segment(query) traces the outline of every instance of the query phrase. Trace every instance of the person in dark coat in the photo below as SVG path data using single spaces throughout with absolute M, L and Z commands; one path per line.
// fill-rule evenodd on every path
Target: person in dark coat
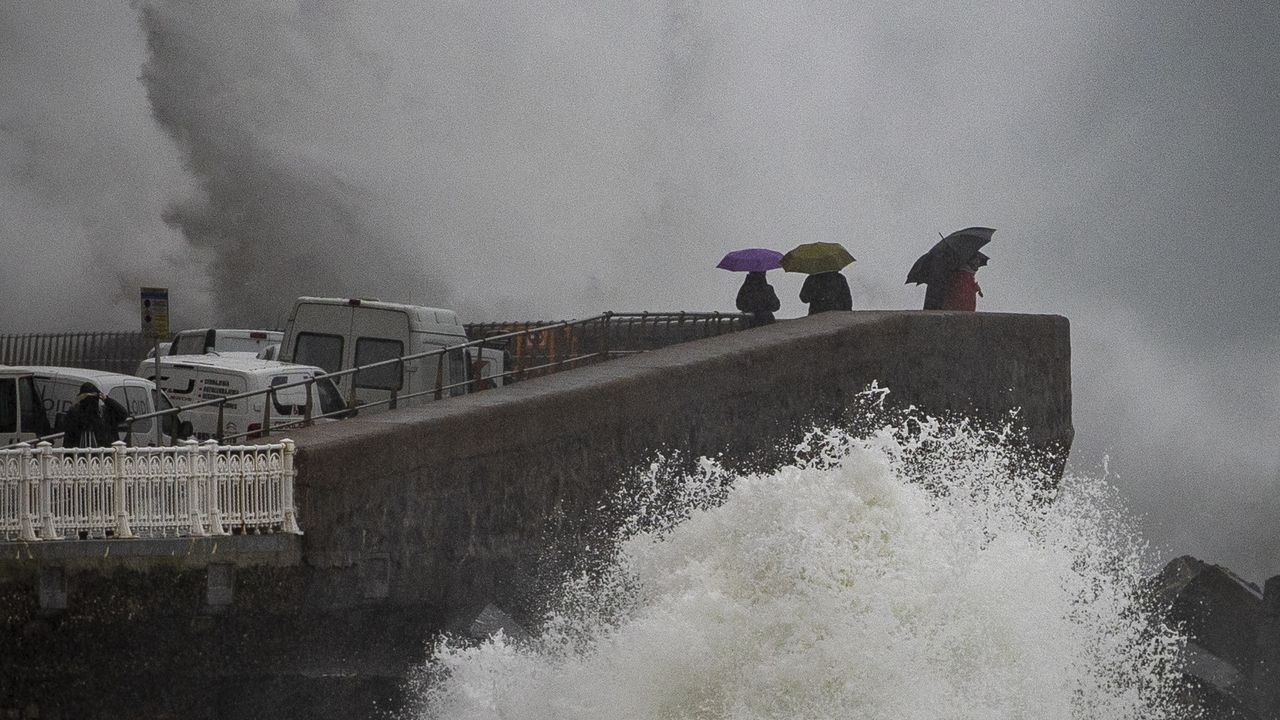
M 63 446 L 68 448 L 107 447 L 119 439 L 117 427 L 129 416 L 127 409 L 117 401 L 100 393 L 92 383 L 83 383 L 73 407 L 67 412 L 63 421 Z
M 950 283 L 950 273 L 942 277 L 928 283 L 927 282 L 923 310 L 939 310 L 944 309 L 947 293 Z
M 976 311 L 976 298 L 982 296 L 982 289 L 976 281 L 976 271 L 987 263 L 986 255 L 978 253 L 962 268 L 946 273 L 942 281 L 930 283 L 927 288 L 924 309 L 931 310 Z
M 766 281 L 766 273 L 762 271 L 748 272 L 743 284 L 739 289 L 736 299 L 736 306 L 739 311 L 753 315 L 747 322 L 747 327 L 757 327 L 769 324 L 775 321 L 774 313 L 780 309 L 780 302 L 773 287 Z
M 809 304 L 809 315 L 832 310 L 852 310 L 851 293 L 846 279 L 841 272 L 824 272 L 810 275 L 806 278 L 799 295 L 801 301 Z

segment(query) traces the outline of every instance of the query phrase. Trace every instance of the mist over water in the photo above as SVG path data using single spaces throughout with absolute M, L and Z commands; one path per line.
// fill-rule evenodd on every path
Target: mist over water
M 710 460 L 671 487 L 660 463 L 630 486 L 622 502 L 636 508 L 605 573 L 585 573 L 567 580 L 539 638 L 526 646 L 498 637 L 477 646 L 441 642 L 420 678 L 420 717 L 465 719 L 640 718 L 1173 718 L 1174 667 L 1184 638 L 1159 623 L 1141 591 L 1150 558 L 1114 492 L 1102 480 L 1068 476 L 1055 500 L 1048 500 L 1041 477 L 1025 474 L 998 436 L 929 422 L 922 427 L 887 429 L 865 441 L 840 432 L 816 433 L 797 451 L 797 463 L 771 474 L 734 476 Z

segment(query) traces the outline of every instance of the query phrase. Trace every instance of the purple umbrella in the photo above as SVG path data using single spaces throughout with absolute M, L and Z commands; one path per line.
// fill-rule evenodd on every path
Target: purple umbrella
M 780 268 L 783 254 L 773 250 L 758 248 L 750 248 L 727 253 L 716 268 L 739 272 L 767 271 Z

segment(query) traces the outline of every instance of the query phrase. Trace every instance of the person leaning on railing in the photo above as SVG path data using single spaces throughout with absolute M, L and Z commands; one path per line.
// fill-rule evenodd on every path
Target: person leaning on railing
M 117 401 L 99 392 L 98 388 L 91 383 L 83 383 L 75 403 L 65 415 L 61 429 L 64 433 L 63 446 L 68 448 L 87 447 L 107 447 L 119 439 L 117 428 L 129 415 L 127 409 Z

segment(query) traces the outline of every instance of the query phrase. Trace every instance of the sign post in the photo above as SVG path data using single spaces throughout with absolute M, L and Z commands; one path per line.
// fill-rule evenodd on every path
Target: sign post
M 153 402 L 156 409 L 160 408 L 159 396 L 160 380 L 160 341 L 169 336 L 169 300 L 167 288 L 143 287 L 140 291 L 142 332 L 146 338 L 152 339 L 155 365 L 154 374 L 155 395 Z M 161 418 L 153 418 L 155 429 L 155 442 L 157 446 L 163 445 Z

